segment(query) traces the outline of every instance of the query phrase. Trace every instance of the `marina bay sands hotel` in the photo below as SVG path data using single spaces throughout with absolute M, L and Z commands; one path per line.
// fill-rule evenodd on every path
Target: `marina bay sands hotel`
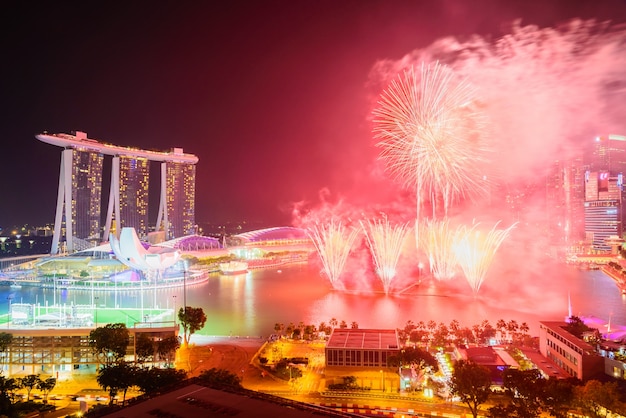
M 59 253 L 64 241 L 66 252 L 72 252 L 92 247 L 108 239 L 110 232 L 119 233 L 123 227 L 134 227 L 139 237 L 145 239 L 150 231 L 162 231 L 166 240 L 195 233 L 195 179 L 197 156 L 183 153 L 182 148 L 174 148 L 169 152 L 160 152 L 112 145 L 88 138 L 85 132 L 77 132 L 73 135 L 44 133 L 36 136 L 39 141 L 62 147 L 57 203 L 51 254 Z M 159 204 L 156 225 L 150 227 L 148 215 L 148 198 L 151 161 L 160 162 Z M 103 229 L 101 228 L 102 190 L 103 168 L 105 164 L 105 156 L 111 156 L 111 177 L 107 211 Z

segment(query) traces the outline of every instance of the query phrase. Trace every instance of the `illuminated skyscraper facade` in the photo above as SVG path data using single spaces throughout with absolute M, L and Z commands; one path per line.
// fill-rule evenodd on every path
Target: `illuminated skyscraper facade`
M 590 167 L 592 171 L 608 171 L 611 175 L 626 174 L 626 136 L 611 134 L 606 136 L 599 136 L 595 138 L 594 147 L 590 163 Z
M 195 233 L 195 165 L 199 159 L 193 154 L 183 154 L 183 149 L 175 148 L 169 152 L 160 152 L 121 147 L 102 143 L 88 138 L 85 133 L 77 131 L 76 135 L 59 134 L 53 135 L 45 134 L 37 135 L 37 139 L 63 148 L 52 250 L 52 254 L 59 253 L 64 236 L 66 251 L 71 252 L 108 240 L 109 234 L 114 231 L 117 235 L 123 227 L 134 227 L 139 237 L 145 238 L 149 231 L 149 199 L 150 161 L 161 162 L 160 203 L 156 229 L 163 225 L 168 239 Z M 105 155 L 112 155 L 110 190 L 104 230 L 100 226 L 101 211 L 102 173 Z
M 162 163 L 165 167 L 165 206 L 167 209 L 168 222 L 165 229 L 169 238 L 175 238 L 195 233 L 195 210 L 194 206 L 195 194 L 195 175 L 196 169 L 195 165 L 173 162 Z
M 588 240 L 592 243 L 592 247 L 596 250 L 603 251 L 611 251 L 611 245 L 606 241 L 610 237 L 622 237 L 624 222 L 624 194 L 622 190 L 622 175 L 613 176 L 607 171 L 599 172 L 587 172 L 585 180 L 585 201 L 584 205 L 585 221 L 585 232 Z
M 599 136 L 595 138 L 592 150 L 586 163 L 588 169 L 585 173 L 584 183 L 585 187 L 585 200 L 584 204 L 585 234 L 587 239 L 595 250 L 606 251 L 611 250 L 611 245 L 606 242 L 607 238 L 616 236 L 622 238 L 624 233 L 625 215 L 624 211 L 625 195 L 623 188 L 623 177 L 626 172 L 626 136 L 611 134 L 604 136 Z

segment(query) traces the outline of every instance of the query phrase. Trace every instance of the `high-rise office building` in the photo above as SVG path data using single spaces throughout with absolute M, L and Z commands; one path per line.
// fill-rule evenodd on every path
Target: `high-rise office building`
M 161 183 L 164 188 L 160 193 L 165 199 L 160 202 L 159 213 L 157 220 L 157 228 L 163 228 L 166 232 L 168 237 L 173 238 L 189 235 L 195 233 L 195 209 L 194 205 L 195 189 L 195 165 L 180 163 L 171 162 L 167 163 L 162 163 L 162 181 Z
M 616 175 L 620 173 L 626 174 L 626 136 L 613 134 L 595 137 L 594 146 L 589 163 L 591 171 L 607 171 L 612 175 Z
M 59 252 L 64 236 L 66 251 L 71 252 L 83 249 L 89 241 L 92 245 L 107 240 L 114 224 L 117 235 L 123 227 L 134 227 L 140 237 L 145 237 L 149 231 L 148 195 L 150 174 L 150 161 L 161 162 L 159 210 L 156 229 L 165 224 L 166 240 L 195 232 L 195 165 L 199 159 L 194 155 L 183 153 L 183 149 L 175 148 L 169 152 L 148 151 L 105 144 L 89 138 L 81 131 L 74 135 L 60 134 L 42 134 L 36 136 L 40 141 L 63 147 L 52 249 L 53 254 Z M 102 180 L 104 155 L 112 155 L 110 190 L 104 230 L 100 229 Z
M 611 251 L 611 245 L 606 241 L 611 237 L 617 237 L 621 238 L 624 230 L 624 194 L 622 190 L 622 174 L 613 176 L 607 171 L 602 171 L 598 172 L 587 172 L 585 178 L 585 201 L 584 205 L 585 221 L 585 232 L 588 240 L 592 243 L 592 247 L 596 250 L 603 251 Z

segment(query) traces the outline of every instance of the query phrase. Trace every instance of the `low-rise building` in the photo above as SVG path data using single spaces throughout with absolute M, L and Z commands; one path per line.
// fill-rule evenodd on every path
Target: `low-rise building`
M 396 330 L 366 329 L 340 329 L 333 329 L 325 348 L 326 378 L 334 381 L 346 376 L 356 376 L 358 386 L 375 390 L 390 391 L 396 391 L 399 387 L 399 377 L 396 369 L 387 366 L 387 361 L 389 357 L 399 354 L 400 350 L 397 332 Z
M 591 379 L 604 373 L 604 358 L 596 352 L 595 347 L 583 340 L 578 338 L 566 330 L 567 323 L 563 321 L 541 321 L 539 331 L 539 342 L 541 354 L 551 360 L 569 375 L 584 381 Z
M 393 330 L 363 329 L 334 329 L 325 347 L 326 363 L 326 367 L 339 366 L 367 367 L 374 368 L 386 367 L 388 357 L 392 355 L 396 355 L 400 352 L 397 332 Z
M 49 328 L 32 327 L 28 328 L 12 328 L 6 331 L 13 336 L 12 341 L 7 350 L 3 352 L 2 365 L 5 376 L 28 374 L 46 374 L 58 378 L 60 374 L 71 373 L 76 370 L 87 369 L 95 370 L 99 363 L 90 346 L 90 333 L 94 328 L 73 327 L 59 328 Z M 135 338 L 141 334 L 146 334 L 151 338 L 157 340 L 171 336 L 178 335 L 179 326 L 173 322 L 165 323 L 141 323 L 128 328 L 130 337 L 127 353 L 128 360 L 135 360 Z

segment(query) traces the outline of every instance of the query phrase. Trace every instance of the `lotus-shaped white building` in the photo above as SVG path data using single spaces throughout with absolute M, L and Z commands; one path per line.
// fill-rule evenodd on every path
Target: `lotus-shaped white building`
M 180 259 L 181 255 L 180 251 L 171 248 L 156 246 L 145 248 L 139 239 L 134 228 L 130 227 L 124 227 L 121 232 L 118 240 L 114 234 L 110 234 L 110 244 L 113 251 L 119 261 L 128 267 L 148 273 L 158 272 L 159 274 L 176 263 Z M 145 275 L 150 277 L 150 274 Z

